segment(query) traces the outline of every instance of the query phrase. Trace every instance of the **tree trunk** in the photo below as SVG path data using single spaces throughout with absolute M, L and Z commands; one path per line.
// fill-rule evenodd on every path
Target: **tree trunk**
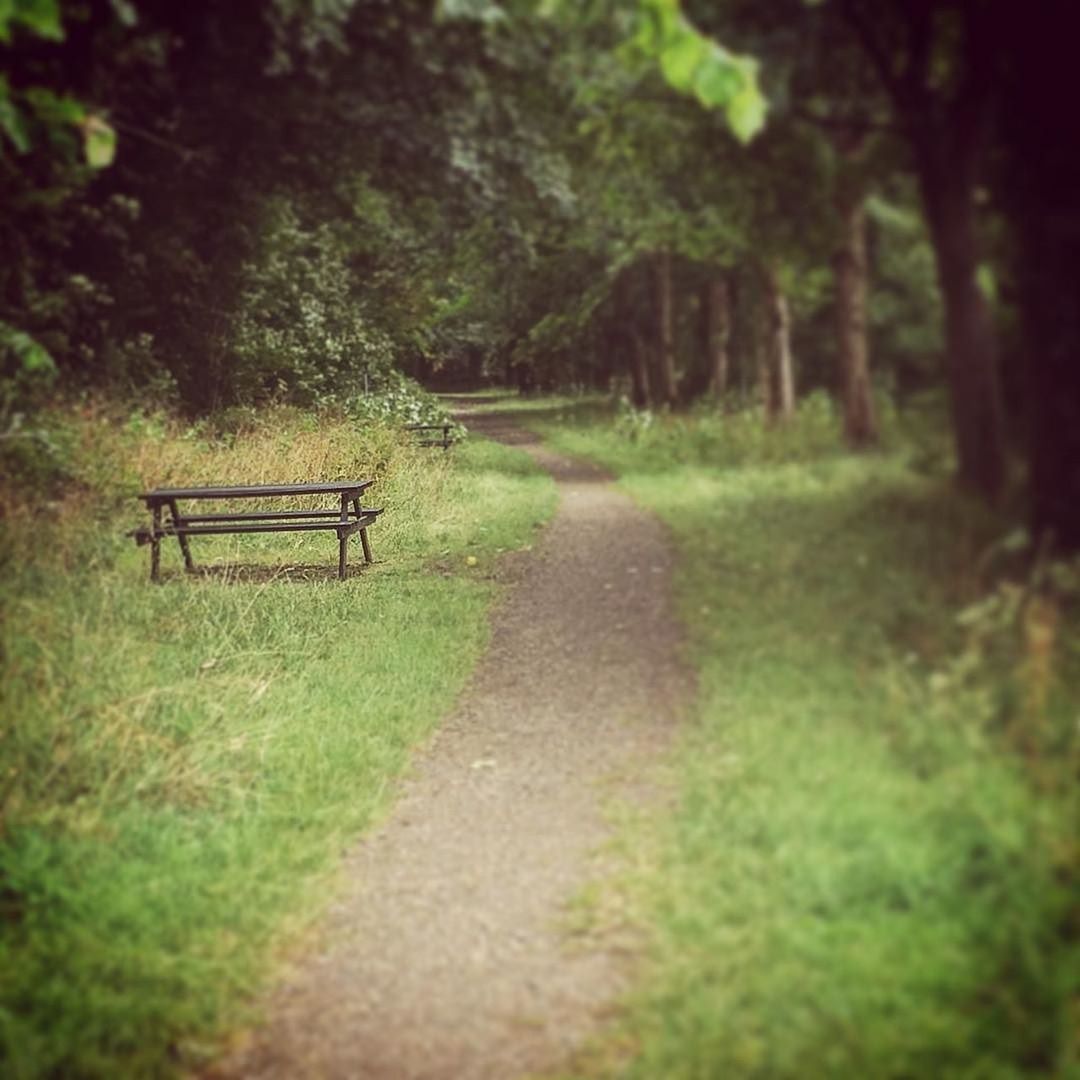
M 1038 540 L 1048 540 L 1057 553 L 1080 552 L 1080 363 L 1080 312 L 1077 307 L 1078 267 L 1076 237 L 1080 235 L 1080 216 L 1075 205 L 1062 204 L 1062 214 L 1055 215 L 1045 203 L 1022 231 L 1021 247 L 1024 269 L 1021 280 L 1023 317 L 1028 371 L 1030 520 L 1032 535 Z M 1060 227 L 1071 216 L 1071 227 Z
M 628 333 L 630 372 L 632 380 L 632 397 L 634 406 L 638 408 L 648 408 L 651 403 L 648 372 L 648 346 L 641 334 L 633 330 Z
M 1006 78 L 998 85 L 1003 130 L 1005 199 L 1014 221 L 1019 242 L 1018 272 L 1026 373 L 1030 505 L 1029 520 L 1033 539 L 1059 553 L 1080 552 L 1080 304 L 1080 160 L 1076 157 L 1077 118 L 1071 86 L 1075 35 L 1071 33 L 1065 6 L 1032 20 L 1013 20 L 1010 7 L 1000 13 L 1015 42 Z
M 866 219 L 861 192 L 841 192 L 837 197 L 837 207 L 840 213 L 842 229 L 841 243 L 834 255 L 835 313 L 845 437 L 850 446 L 860 448 L 876 444 L 879 434 L 869 373 L 869 350 L 867 328 L 867 297 L 868 275 L 866 248 Z
M 648 347 L 636 323 L 637 307 L 634 288 L 635 280 L 642 280 L 638 263 L 625 268 L 620 272 L 613 285 L 614 325 L 614 343 L 622 357 L 624 366 L 631 379 L 631 397 L 633 405 L 641 410 L 651 405 Z
M 767 336 L 763 353 L 764 361 L 763 382 L 765 418 L 767 424 L 786 423 L 794 414 L 794 389 L 793 366 L 790 337 L 790 310 L 775 268 L 769 265 L 764 272 L 767 306 Z
M 978 257 L 975 224 L 975 149 L 952 144 L 946 149 L 944 137 L 929 136 L 917 148 L 920 185 L 931 233 L 939 281 L 944 301 L 946 341 L 946 367 L 961 485 L 992 501 L 1001 491 L 1005 473 L 1002 408 L 996 360 L 995 342 L 990 312 L 977 281 Z
M 974 196 L 991 96 L 1003 73 L 1016 72 L 1017 50 L 1000 45 L 1022 33 L 1013 6 L 1001 3 L 955 4 L 958 18 L 949 31 L 937 19 L 942 5 L 895 0 L 886 7 L 902 21 L 907 47 L 881 33 L 875 6 L 852 0 L 840 0 L 841 11 L 880 73 L 914 152 L 923 203 L 930 228 L 945 310 L 948 379 L 961 485 L 992 500 L 1003 486 L 1005 467 L 1001 402 L 990 313 L 977 284 L 978 251 L 976 239 Z M 959 81 L 951 92 L 934 84 L 935 43 L 949 33 L 956 37 L 949 42 L 961 52 Z M 1024 119 L 1049 131 L 1042 98 L 1034 98 L 1037 108 Z M 991 33 L 996 17 L 1008 35 Z M 1048 24 L 1043 17 L 1032 20 L 1041 27 Z
M 675 402 L 677 394 L 675 374 L 674 308 L 670 251 L 661 251 L 653 257 L 653 271 L 657 337 L 654 361 L 655 380 L 653 397 L 657 405 L 669 405 Z
M 731 302 L 730 285 L 726 276 L 722 275 L 712 279 L 702 289 L 702 300 L 704 311 L 704 340 L 708 369 L 707 393 L 718 399 L 726 393 L 728 380 Z

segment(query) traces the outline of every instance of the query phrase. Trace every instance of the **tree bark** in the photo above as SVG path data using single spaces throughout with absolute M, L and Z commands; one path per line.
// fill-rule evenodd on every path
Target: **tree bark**
M 638 409 L 648 408 L 651 403 L 648 347 L 636 322 L 637 315 L 634 284 L 641 279 L 640 267 L 635 264 L 623 269 L 616 279 L 613 288 L 614 313 L 613 344 L 621 355 L 623 364 L 631 380 L 631 403 Z
M 764 361 L 763 382 L 765 421 L 770 425 L 787 422 L 794 415 L 794 388 L 793 365 L 790 336 L 790 309 L 774 266 L 766 266 L 764 276 L 767 307 L 767 333 L 763 355 Z
M 917 149 L 920 185 L 931 233 L 939 282 L 943 293 L 946 339 L 946 373 L 949 386 L 960 484 L 992 501 L 1001 492 L 1005 473 L 1002 408 L 991 314 L 977 281 L 978 257 L 975 223 L 975 150 L 961 145 L 947 146 L 944 138 L 931 135 Z
M 842 191 L 837 195 L 837 206 L 841 220 L 841 243 L 834 255 L 835 313 L 845 437 L 851 447 L 864 448 L 878 442 L 879 432 L 869 372 L 869 349 L 867 329 L 867 305 L 868 275 L 866 245 L 866 222 L 862 193 Z
M 1002 412 L 990 311 L 977 285 L 978 251 L 976 236 L 974 195 L 992 92 L 1002 73 L 994 68 L 1003 49 L 992 33 L 991 11 L 1007 9 L 1009 23 L 1018 24 L 1011 7 L 1000 4 L 956 4 L 959 21 L 951 25 L 961 55 L 957 82 L 950 91 L 933 81 L 934 44 L 946 31 L 936 18 L 940 4 L 893 0 L 885 8 L 898 19 L 904 38 L 891 38 L 881 28 L 889 23 L 879 18 L 881 1 L 839 0 L 840 9 L 879 73 L 914 152 L 922 199 L 930 230 L 945 310 L 946 361 L 960 484 L 992 501 L 1003 487 L 1005 469 Z M 1004 50 L 1011 59 L 1015 50 Z
M 675 402 L 677 395 L 675 371 L 674 306 L 670 252 L 662 251 L 653 256 L 653 273 L 657 339 L 654 355 L 654 368 L 655 376 L 653 397 L 657 405 L 669 405 Z
M 729 349 L 731 314 L 731 301 L 730 284 L 726 276 L 720 275 L 703 285 L 702 300 L 704 311 L 704 339 L 708 371 L 707 393 L 718 400 L 727 390 L 729 367 Z
M 648 371 L 648 346 L 641 334 L 636 331 L 630 331 L 628 335 L 630 372 L 632 381 L 632 397 L 634 406 L 638 408 L 648 408 L 651 404 Z
M 1003 7 L 999 17 L 1011 36 L 1010 66 L 998 86 L 1004 148 L 1004 199 L 1015 223 L 1019 245 L 1018 274 L 1025 355 L 1031 535 L 1036 544 L 1062 554 L 1080 552 L 1080 304 L 1080 162 L 1076 153 L 1078 121 L 1072 92 L 1075 40 L 1065 5 L 1058 5 L 1036 19 L 1016 20 L 1010 7 Z

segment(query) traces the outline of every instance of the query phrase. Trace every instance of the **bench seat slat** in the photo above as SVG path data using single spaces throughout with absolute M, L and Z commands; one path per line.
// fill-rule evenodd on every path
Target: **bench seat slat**
M 178 519 L 178 524 L 229 522 L 311 520 L 325 520 L 333 518 L 340 521 L 340 507 L 326 509 L 290 511 L 264 511 L 211 514 L 181 514 Z M 367 515 L 376 515 L 382 512 L 382 508 L 373 508 L 361 507 L 361 513 Z M 355 516 L 350 510 L 350 520 L 354 520 Z
M 158 536 L 175 536 L 222 535 L 244 533 L 296 532 L 327 530 L 342 530 L 352 533 L 375 522 L 375 515 L 365 515 L 358 518 L 350 518 L 347 522 L 326 520 L 322 521 L 284 522 L 199 524 L 192 525 L 169 523 L 163 525 L 158 532 Z

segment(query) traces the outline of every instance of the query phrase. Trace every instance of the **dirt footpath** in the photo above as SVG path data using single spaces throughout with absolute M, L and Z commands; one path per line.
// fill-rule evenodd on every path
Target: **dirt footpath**
M 630 963 L 614 941 L 567 942 L 567 903 L 604 870 L 597 853 L 610 833 L 601 810 L 611 798 L 648 799 L 647 768 L 667 746 L 690 691 L 690 676 L 678 661 L 679 635 L 670 603 L 671 549 L 662 526 L 615 490 L 599 470 L 556 456 L 499 417 L 465 417 L 469 427 L 525 448 L 557 478 L 561 497 L 557 513 L 529 556 L 515 567 L 513 584 L 494 618 L 492 644 L 459 707 L 415 761 L 391 815 L 348 859 L 346 891 L 321 934 L 321 951 L 294 968 L 270 999 L 267 1023 L 244 1048 L 212 1071 L 214 1077 L 466 1080 L 520 1077 L 565 1065 L 627 983 Z

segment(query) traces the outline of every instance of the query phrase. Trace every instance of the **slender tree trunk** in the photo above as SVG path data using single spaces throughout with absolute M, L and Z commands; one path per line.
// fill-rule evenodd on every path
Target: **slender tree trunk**
M 702 291 L 702 300 L 704 311 L 704 333 L 708 372 L 707 393 L 719 400 L 727 390 L 729 367 L 729 353 L 731 302 L 730 285 L 726 276 L 719 276 L 704 284 Z
M 944 305 L 946 340 L 946 365 L 961 485 L 992 501 L 1001 491 L 1005 472 L 1002 407 L 991 314 L 977 282 L 978 256 L 975 223 L 975 150 L 953 145 L 946 149 L 944 138 L 931 136 L 918 149 L 920 185 L 930 227 Z
M 841 191 L 836 198 L 842 226 L 841 243 L 834 255 L 835 312 L 845 437 L 850 446 L 859 448 L 877 443 L 879 434 L 869 373 L 869 349 L 867 329 L 867 297 L 868 275 L 866 247 L 866 219 L 861 192 Z
M 651 403 L 648 372 L 648 346 L 641 334 L 636 331 L 630 331 L 628 335 L 630 372 L 632 381 L 632 397 L 634 406 L 638 408 L 648 408 Z
M 793 365 L 790 336 L 790 309 L 774 266 L 766 266 L 764 276 L 767 307 L 767 336 L 763 353 L 765 369 L 763 373 L 765 418 L 769 425 L 787 422 L 794 414 L 794 388 Z
M 640 267 L 636 265 L 622 269 L 614 284 L 613 293 L 615 317 L 614 344 L 622 356 L 623 364 L 631 379 L 631 397 L 633 405 L 638 409 L 648 408 L 651 403 L 648 347 L 636 323 L 636 309 L 634 291 L 635 279 L 640 279 Z
M 661 251 L 653 257 L 653 272 L 657 338 L 654 360 L 655 381 L 654 386 L 654 399 L 658 405 L 669 405 L 675 402 L 677 395 L 675 372 L 674 309 L 671 258 L 670 251 Z
M 417 379 L 422 385 L 426 387 L 430 386 L 433 373 L 431 359 L 423 354 L 419 354 L 417 361 Z M 508 377 L 507 381 L 508 385 L 510 381 Z
M 225 406 L 225 380 L 224 376 L 225 364 L 222 347 L 215 342 L 208 349 L 208 362 L 195 383 L 191 396 L 199 411 L 205 413 L 214 411 Z

